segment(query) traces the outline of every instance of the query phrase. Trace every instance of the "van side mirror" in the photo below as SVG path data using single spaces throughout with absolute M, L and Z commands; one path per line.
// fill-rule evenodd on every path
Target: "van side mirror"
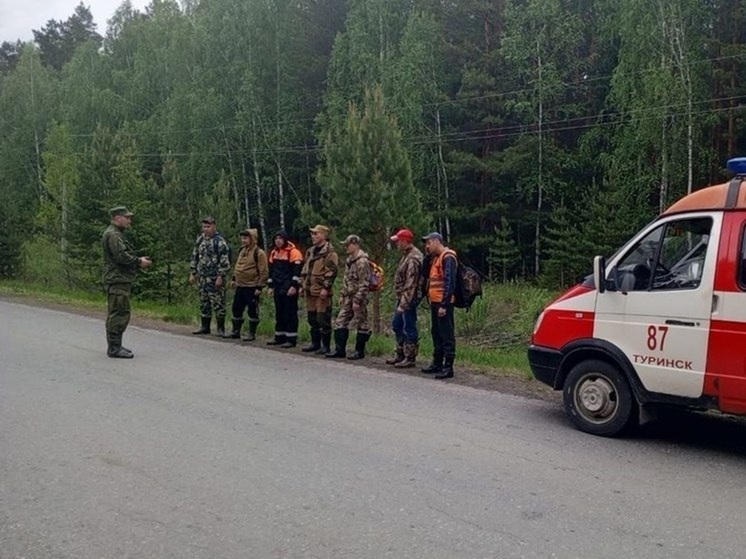
M 598 293 L 601 294 L 606 291 L 606 279 L 605 275 L 606 271 L 606 262 L 604 257 L 599 255 L 594 257 L 593 264 L 593 277 L 594 285 Z

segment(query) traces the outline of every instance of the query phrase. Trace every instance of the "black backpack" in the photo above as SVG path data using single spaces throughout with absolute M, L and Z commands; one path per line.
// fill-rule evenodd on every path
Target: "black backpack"
M 456 278 L 455 298 L 454 307 L 461 308 L 469 310 L 477 297 L 481 297 L 483 293 L 482 287 L 483 279 L 481 274 L 472 268 L 463 264 L 459 259 Z

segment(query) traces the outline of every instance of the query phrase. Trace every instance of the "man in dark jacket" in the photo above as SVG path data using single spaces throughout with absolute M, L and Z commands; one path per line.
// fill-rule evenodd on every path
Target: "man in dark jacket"
M 153 263 L 149 257 L 136 257 L 123 232 L 130 227 L 133 213 L 128 211 L 126 207 L 119 206 L 110 210 L 111 223 L 102 236 L 104 263 L 103 281 L 107 295 L 107 318 L 106 322 L 107 348 L 107 355 L 112 358 L 132 359 L 134 355 L 129 349 L 122 347 L 122 338 L 131 317 L 130 298 L 132 284 L 136 276 L 138 268 L 145 269 Z
M 300 283 L 300 276 L 303 264 L 303 257 L 301 253 L 289 239 L 287 233 L 282 230 L 275 234 L 273 241 L 274 247 L 269 256 L 269 276 L 268 283 L 270 296 L 274 298 L 276 320 L 275 325 L 275 338 L 266 343 L 268 345 L 278 345 L 283 348 L 291 348 L 297 346 L 298 320 L 298 303 Z

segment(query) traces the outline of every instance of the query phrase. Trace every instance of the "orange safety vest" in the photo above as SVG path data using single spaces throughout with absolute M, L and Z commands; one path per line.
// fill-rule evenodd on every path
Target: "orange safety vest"
M 445 249 L 434 261 L 430 268 L 428 282 L 428 298 L 431 303 L 442 303 L 444 298 L 445 280 L 445 271 L 444 260 L 445 256 L 449 255 L 456 259 L 457 257 L 456 252 L 450 249 Z M 451 303 L 455 302 L 455 295 L 451 297 Z

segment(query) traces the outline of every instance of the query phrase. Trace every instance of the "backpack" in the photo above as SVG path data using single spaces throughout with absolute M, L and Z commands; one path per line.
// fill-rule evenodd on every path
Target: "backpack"
M 224 237 L 218 232 L 213 237 L 213 250 L 216 255 L 219 255 L 219 240 Z M 233 262 L 232 257 L 232 250 L 229 244 L 225 241 L 227 249 L 229 262 Z M 255 256 L 256 259 L 256 253 Z
M 456 277 L 455 299 L 454 306 L 457 308 L 463 308 L 469 310 L 477 297 L 481 297 L 483 293 L 482 286 L 482 276 L 477 271 L 470 267 L 465 265 L 459 259 Z
M 385 277 L 383 268 L 374 262 L 369 260 L 371 270 L 370 274 L 369 291 L 372 292 L 380 291 L 382 289 L 385 282 Z

